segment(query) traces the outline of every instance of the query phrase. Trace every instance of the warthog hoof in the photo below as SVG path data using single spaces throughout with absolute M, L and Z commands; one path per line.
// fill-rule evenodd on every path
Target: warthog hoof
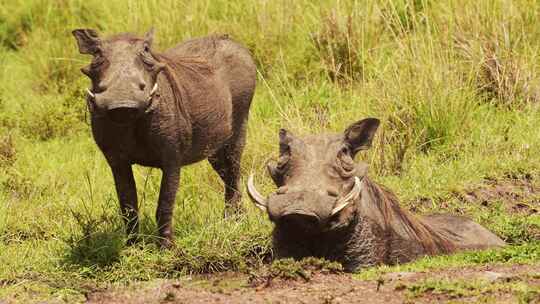
M 227 205 L 224 210 L 224 218 L 227 219 L 234 218 L 244 213 L 244 212 L 243 208 L 239 205 Z
M 160 240 L 160 249 L 164 250 L 167 249 L 172 249 L 170 248 L 174 247 L 174 240 L 171 238 L 166 237 L 161 239 Z

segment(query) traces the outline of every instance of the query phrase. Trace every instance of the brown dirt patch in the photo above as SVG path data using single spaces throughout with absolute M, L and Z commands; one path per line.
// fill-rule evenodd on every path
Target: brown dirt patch
M 513 214 L 518 214 L 527 216 L 539 214 L 540 210 L 540 180 L 533 180 L 532 176 L 526 175 L 518 177 L 514 176 L 508 176 L 507 178 L 498 180 L 492 179 L 487 179 L 480 185 L 461 191 L 454 191 L 450 197 L 464 203 L 488 208 L 500 203 L 502 203 L 506 212 Z M 416 212 L 420 209 L 427 208 L 434 205 L 433 199 L 425 197 L 421 197 L 414 200 L 409 203 L 411 211 Z M 443 200 L 437 203 L 443 209 L 447 209 L 451 208 L 450 201 Z M 454 211 L 460 213 L 463 211 L 458 208 Z
M 484 291 L 480 294 L 458 296 L 454 293 L 428 289 L 422 293 L 410 294 L 411 286 L 433 279 L 448 280 L 482 281 L 489 286 L 504 286 L 500 284 L 523 284 L 533 290 L 540 290 L 540 264 L 536 265 L 488 266 L 449 269 L 426 272 L 408 273 L 388 273 L 376 280 L 366 281 L 355 280 L 350 274 L 314 274 L 307 283 L 304 279 L 294 280 L 273 279 L 267 284 L 263 284 L 253 287 L 248 284 L 248 276 L 232 273 L 173 281 L 160 280 L 147 283 L 138 283 L 128 287 L 112 288 L 106 291 L 93 293 L 88 296 L 88 303 L 382 303 L 386 304 L 399 303 L 419 303 L 466 302 L 489 299 L 489 303 L 517 303 L 521 295 L 509 288 L 503 288 Z M 525 299 L 530 303 L 540 303 L 540 294 L 534 292 Z
M 482 186 L 457 194 L 461 200 L 468 203 L 479 204 L 483 206 L 488 207 L 495 202 L 502 202 L 508 212 L 515 213 L 520 213 L 526 215 L 537 214 L 540 210 L 540 186 L 531 179 L 527 177 L 516 179 L 509 179 L 500 181 L 488 180 Z

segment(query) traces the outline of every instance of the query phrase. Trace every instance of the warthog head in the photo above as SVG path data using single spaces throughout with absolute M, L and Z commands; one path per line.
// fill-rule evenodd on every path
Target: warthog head
M 270 175 L 278 188 L 276 192 L 265 199 L 255 188 L 252 175 L 248 181 L 248 193 L 257 206 L 268 213 L 270 220 L 279 227 L 290 231 L 301 232 L 306 235 L 314 235 L 335 230 L 349 225 L 355 211 L 354 201 L 359 197 L 364 177 L 367 171 L 367 164 L 354 162 L 355 155 L 360 151 L 370 147 L 373 137 L 379 125 L 379 120 L 372 118 L 367 118 L 351 125 L 341 134 L 310 136 L 301 139 L 282 129 L 279 135 L 279 149 L 280 155 L 277 162 L 269 163 L 267 167 Z
M 150 50 L 153 37 L 153 29 L 142 38 L 129 34 L 120 34 L 107 39 L 101 39 L 95 31 L 90 29 L 77 29 L 72 32 L 77 41 L 80 53 L 93 55 L 92 63 L 81 69 L 82 73 L 88 76 L 92 82 L 92 88 L 88 90 L 87 100 L 90 112 L 98 116 L 106 115 L 113 121 L 117 123 L 129 123 L 148 109 L 157 90 L 157 75 L 165 66 L 157 60 Z

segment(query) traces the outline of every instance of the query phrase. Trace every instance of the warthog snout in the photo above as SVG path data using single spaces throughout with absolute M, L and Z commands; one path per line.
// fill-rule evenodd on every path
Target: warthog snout
M 268 199 L 268 214 L 271 220 L 280 225 L 288 226 L 295 230 L 308 234 L 317 233 L 321 231 L 324 221 L 330 213 L 332 204 L 334 199 L 330 197 L 311 192 L 301 191 L 283 194 L 277 194 L 271 195 Z
M 289 212 L 284 212 L 279 219 L 280 224 L 285 225 L 289 225 L 299 229 L 304 232 L 317 232 L 320 228 L 321 220 L 319 216 L 312 212 L 301 210 L 296 210 Z
M 104 89 L 104 92 L 98 93 L 93 93 L 90 89 L 87 92 L 93 107 L 97 107 L 100 111 L 105 112 L 108 117 L 114 122 L 120 124 L 129 123 L 137 119 L 136 118 L 141 114 L 148 110 L 148 109 L 152 104 L 152 100 L 158 88 L 157 82 L 149 93 L 145 91 L 146 85 L 139 84 L 140 90 L 137 94 L 131 94 L 136 98 L 130 99 L 119 99 L 116 92 L 113 90 L 108 90 Z
M 108 107 L 107 114 L 112 121 L 116 123 L 127 123 L 135 120 L 138 115 L 140 111 L 140 108 L 137 103 L 124 103 L 122 104 L 115 104 L 112 106 Z
M 329 204 L 331 209 L 333 199 L 329 196 L 321 195 L 317 193 L 309 191 L 298 191 L 296 192 L 290 192 L 282 194 L 280 193 L 274 193 L 268 197 L 268 212 L 271 217 L 276 220 L 283 216 L 296 213 L 303 214 L 312 214 L 316 216 L 322 216 L 330 212 L 324 208 L 319 208 Z
M 343 209 L 350 205 L 352 201 L 356 200 L 360 195 L 362 184 L 361 180 L 357 177 L 353 178 L 352 186 L 349 191 L 339 196 L 322 194 L 318 191 L 300 191 L 283 193 L 283 191 L 279 191 L 265 198 L 259 193 L 254 184 L 253 175 L 248 179 L 248 193 L 250 197 L 257 206 L 268 213 L 270 220 L 276 223 L 294 224 L 293 226 L 300 226 L 314 232 L 325 229 L 324 227 L 333 217 L 338 215 Z
M 107 107 L 107 114 L 111 120 L 117 123 L 127 123 L 132 121 L 136 119 L 142 109 L 140 103 L 133 101 L 128 100 L 126 101 L 118 102 L 114 103 L 110 103 Z

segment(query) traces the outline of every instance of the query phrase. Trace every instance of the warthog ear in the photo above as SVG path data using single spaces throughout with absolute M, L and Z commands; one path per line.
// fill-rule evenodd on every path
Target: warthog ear
M 367 118 L 354 123 L 347 128 L 344 133 L 344 140 L 348 143 L 352 151 L 354 155 L 359 151 L 368 149 L 371 145 L 374 135 L 379 126 L 380 122 L 378 119 L 372 118 Z
M 99 37 L 96 31 L 91 29 L 76 29 L 71 32 L 77 40 L 80 54 L 96 54 L 99 48 L 101 42 Z
M 152 27 L 145 35 L 144 40 L 146 44 L 150 47 L 152 45 L 154 37 L 155 29 Z

